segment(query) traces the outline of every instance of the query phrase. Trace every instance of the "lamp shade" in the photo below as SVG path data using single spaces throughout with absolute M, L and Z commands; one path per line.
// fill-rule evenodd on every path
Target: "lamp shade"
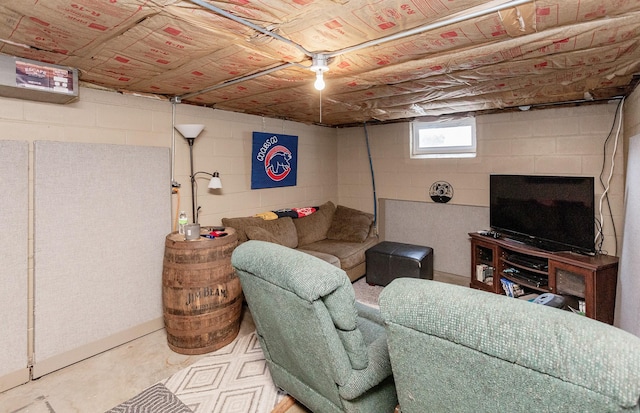
M 221 178 L 220 180 L 219 173 L 215 171 L 212 175 L 212 177 L 209 182 L 208 187 L 210 189 L 221 189 L 222 187 Z
M 201 133 L 205 126 L 201 124 L 179 124 L 174 126 L 185 138 L 190 139 L 194 139 Z

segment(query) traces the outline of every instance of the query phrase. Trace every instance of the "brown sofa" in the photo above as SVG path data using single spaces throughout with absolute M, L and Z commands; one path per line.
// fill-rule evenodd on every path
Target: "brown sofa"
M 270 220 L 266 220 L 260 217 L 248 217 L 222 218 L 222 224 L 226 227 L 233 227 L 237 232 L 239 243 L 249 240 L 261 240 L 275 243 L 299 250 L 322 259 L 339 267 L 346 272 L 352 282 L 366 274 L 365 251 L 379 241 L 373 230 L 373 215 L 365 212 L 339 205 L 337 207 L 330 201 L 319 207 L 318 211 L 310 215 L 299 218 L 284 217 Z

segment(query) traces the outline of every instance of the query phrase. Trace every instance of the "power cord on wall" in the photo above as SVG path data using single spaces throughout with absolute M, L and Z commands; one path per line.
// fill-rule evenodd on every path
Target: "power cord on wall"
M 372 184 L 373 194 L 374 216 L 373 224 L 374 230 L 376 235 L 378 235 L 377 217 L 377 198 L 376 191 L 375 178 L 371 155 L 369 139 L 367 125 L 365 121 L 363 125 L 364 127 L 365 137 L 367 150 L 370 169 Z
M 622 98 L 618 104 L 610 131 L 604 142 L 603 149 L 603 156 L 602 169 L 599 176 L 599 180 L 604 189 L 602 196 L 600 197 L 599 204 L 600 219 L 596 220 L 598 228 L 598 232 L 595 239 L 598 253 L 603 253 L 602 248 L 604 240 L 604 222 L 602 206 L 605 199 L 610 213 L 615 246 L 614 255 L 617 255 L 618 246 L 617 239 L 617 233 L 612 211 L 610 200 L 608 196 L 608 192 L 610 188 L 610 183 L 612 178 L 615 165 L 615 157 L 619 140 L 622 121 L 622 111 L 624 104 L 624 98 Z M 611 157 L 611 165 L 609 175 L 605 184 L 603 180 L 603 175 L 605 171 L 606 155 L 606 148 L 615 128 L 616 122 L 618 126 L 615 135 L 614 145 Z

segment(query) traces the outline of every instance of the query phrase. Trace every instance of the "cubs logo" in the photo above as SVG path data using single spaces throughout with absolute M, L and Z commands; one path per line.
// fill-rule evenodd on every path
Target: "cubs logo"
M 292 155 L 290 150 L 284 146 L 280 145 L 276 145 L 268 151 L 264 159 L 264 164 L 265 172 L 270 179 L 277 182 L 281 181 L 287 177 L 291 170 L 291 166 L 290 162 L 292 158 Z
M 272 188 L 290 186 L 295 186 L 297 181 L 298 149 L 298 137 L 293 135 L 277 134 L 262 132 L 253 132 L 251 172 L 251 189 Z

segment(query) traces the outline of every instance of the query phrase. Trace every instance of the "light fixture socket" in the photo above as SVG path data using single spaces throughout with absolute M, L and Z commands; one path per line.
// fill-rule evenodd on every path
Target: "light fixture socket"
M 315 54 L 312 58 L 312 65 L 310 68 L 311 71 L 323 73 L 329 70 L 328 63 L 328 56 L 323 54 Z

